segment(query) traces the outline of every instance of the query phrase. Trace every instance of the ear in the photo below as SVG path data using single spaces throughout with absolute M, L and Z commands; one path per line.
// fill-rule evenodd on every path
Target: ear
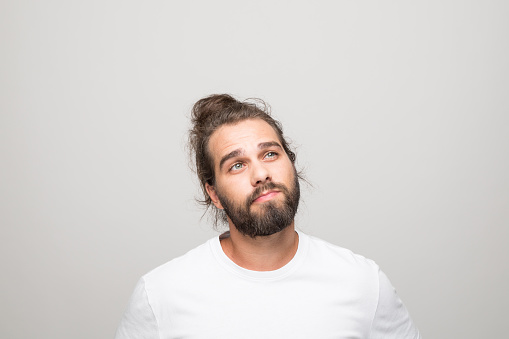
M 219 209 L 224 209 L 220 202 L 215 189 L 214 186 L 210 185 L 207 183 L 206 182 L 205 187 L 206 189 L 208 194 L 215 206 Z

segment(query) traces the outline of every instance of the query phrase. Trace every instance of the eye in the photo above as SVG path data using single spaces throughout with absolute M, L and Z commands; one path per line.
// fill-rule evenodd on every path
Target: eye
M 229 170 L 232 171 L 237 171 L 243 168 L 245 166 L 241 163 L 235 163 L 235 164 L 231 166 Z
M 269 151 L 271 152 L 267 152 L 264 158 L 269 159 L 273 159 L 277 157 L 278 153 L 273 151 Z

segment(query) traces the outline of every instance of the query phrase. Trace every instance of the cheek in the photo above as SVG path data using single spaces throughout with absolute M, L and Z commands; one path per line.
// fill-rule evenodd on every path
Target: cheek
M 238 201 L 238 199 L 242 199 L 248 194 L 250 194 L 250 185 L 246 186 L 245 180 L 237 180 L 240 178 L 232 178 L 226 182 L 218 182 L 218 186 L 222 195 L 233 201 Z
M 289 159 L 288 162 L 284 167 L 283 165 L 278 173 L 279 181 L 283 181 L 287 183 L 292 182 L 294 179 L 295 173 L 295 169 Z

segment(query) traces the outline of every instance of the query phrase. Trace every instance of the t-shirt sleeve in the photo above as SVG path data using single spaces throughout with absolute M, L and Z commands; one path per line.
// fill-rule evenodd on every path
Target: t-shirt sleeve
M 115 339 L 159 339 L 159 334 L 157 322 L 153 311 L 149 301 L 143 277 L 141 278 L 137 284 L 133 293 L 129 301 L 127 309 L 123 316 L 116 333 Z
M 385 274 L 379 270 L 379 297 L 377 307 L 371 328 L 370 339 L 421 339 L 418 329 L 414 325 L 407 310 L 398 296 L 394 288 Z

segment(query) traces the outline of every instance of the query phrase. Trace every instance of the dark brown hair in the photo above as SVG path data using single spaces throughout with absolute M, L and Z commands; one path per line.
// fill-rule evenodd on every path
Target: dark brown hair
M 197 175 L 199 179 L 203 195 L 203 199 L 197 200 L 208 209 L 212 207 L 214 212 L 214 223 L 216 227 L 219 220 L 226 221 L 226 217 L 223 211 L 216 208 L 213 204 L 206 190 L 206 182 L 213 187 L 215 184 L 215 175 L 213 158 L 209 151 L 209 141 L 212 134 L 223 125 L 234 124 L 247 119 L 260 119 L 268 123 L 275 131 L 284 150 L 294 165 L 296 158 L 295 153 L 291 150 L 289 144 L 283 134 L 283 130 L 280 123 L 271 117 L 269 105 L 260 99 L 249 99 L 243 102 L 239 101 L 227 94 L 216 94 L 201 99 L 195 103 L 192 109 L 191 116 L 192 127 L 189 132 L 189 148 L 191 157 L 194 161 Z

